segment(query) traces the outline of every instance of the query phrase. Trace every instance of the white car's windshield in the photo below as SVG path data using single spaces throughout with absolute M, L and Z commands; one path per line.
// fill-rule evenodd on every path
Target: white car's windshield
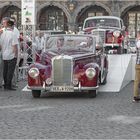
M 71 35 L 59 35 L 57 36 L 50 36 L 47 38 L 46 47 L 46 52 L 49 48 L 49 50 L 75 50 L 82 49 L 80 50 L 85 49 L 87 51 L 94 51 L 95 47 L 95 38 L 94 38 L 90 36 Z
M 120 28 L 121 24 L 120 26 L 120 23 L 118 19 L 106 18 L 99 18 L 95 19 L 90 19 L 86 20 L 84 28 L 93 27 L 97 28 L 100 27 L 111 27 Z

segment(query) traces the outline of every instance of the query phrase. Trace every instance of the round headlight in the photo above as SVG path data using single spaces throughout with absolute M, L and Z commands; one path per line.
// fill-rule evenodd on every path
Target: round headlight
M 95 77 L 96 73 L 96 70 L 93 68 L 88 68 L 85 73 L 87 77 L 87 78 L 91 79 Z
M 117 30 L 113 32 L 114 37 L 119 37 L 120 35 L 120 31 Z
M 51 78 L 47 78 L 46 80 L 46 84 L 49 85 L 53 84 L 52 83 L 52 79 Z
M 30 77 L 35 78 L 39 75 L 39 70 L 36 68 L 31 68 L 28 73 Z

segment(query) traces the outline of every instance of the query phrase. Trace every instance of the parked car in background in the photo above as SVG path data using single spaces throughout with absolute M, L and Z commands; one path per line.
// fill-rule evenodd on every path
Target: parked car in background
M 36 98 L 40 97 L 41 93 L 41 91 L 56 92 L 85 92 L 85 94 L 89 94 L 90 97 L 96 97 L 97 91 L 98 88 L 100 84 L 105 84 L 107 79 L 108 67 L 108 58 L 106 54 L 104 53 L 104 49 L 103 44 L 99 43 L 97 45 L 96 40 L 99 37 L 95 37 L 92 35 L 73 35 L 67 34 L 69 35 L 52 35 L 48 36 L 46 46 L 46 51 L 42 53 L 39 60 L 33 64 L 31 64 L 28 73 L 28 88 L 32 90 L 32 96 Z M 100 42 L 99 39 L 98 42 Z
M 128 52 L 131 53 L 136 53 L 136 38 L 129 38 L 129 39 Z
M 123 51 L 125 39 L 125 27 L 121 18 L 113 16 L 97 16 L 93 17 L 86 18 L 83 25 L 83 29 L 84 34 L 88 34 L 99 35 L 102 39 L 104 43 L 104 46 L 107 53 L 111 52 L 121 54 Z

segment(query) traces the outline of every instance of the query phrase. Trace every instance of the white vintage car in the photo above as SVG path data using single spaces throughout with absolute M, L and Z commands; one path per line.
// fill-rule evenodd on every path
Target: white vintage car
M 97 35 L 101 37 L 104 43 L 105 48 L 107 52 L 114 52 L 119 54 L 123 52 L 125 39 L 125 27 L 121 18 L 113 16 L 96 16 L 94 17 L 90 17 L 86 19 L 85 19 L 82 30 L 83 30 L 84 34 L 90 34 Z

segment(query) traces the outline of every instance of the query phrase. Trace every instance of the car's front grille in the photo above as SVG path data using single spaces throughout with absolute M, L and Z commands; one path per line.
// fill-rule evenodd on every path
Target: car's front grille
M 72 59 L 71 57 L 63 56 L 57 56 L 59 57 L 55 57 L 52 62 L 53 62 L 52 65 L 52 73 L 53 81 L 53 85 L 58 86 L 60 86 L 71 85 L 72 81 L 72 77 L 73 69 Z
M 103 43 L 105 43 L 105 30 L 93 30 L 92 34 L 97 36 L 101 36 L 99 37 L 101 38 Z

